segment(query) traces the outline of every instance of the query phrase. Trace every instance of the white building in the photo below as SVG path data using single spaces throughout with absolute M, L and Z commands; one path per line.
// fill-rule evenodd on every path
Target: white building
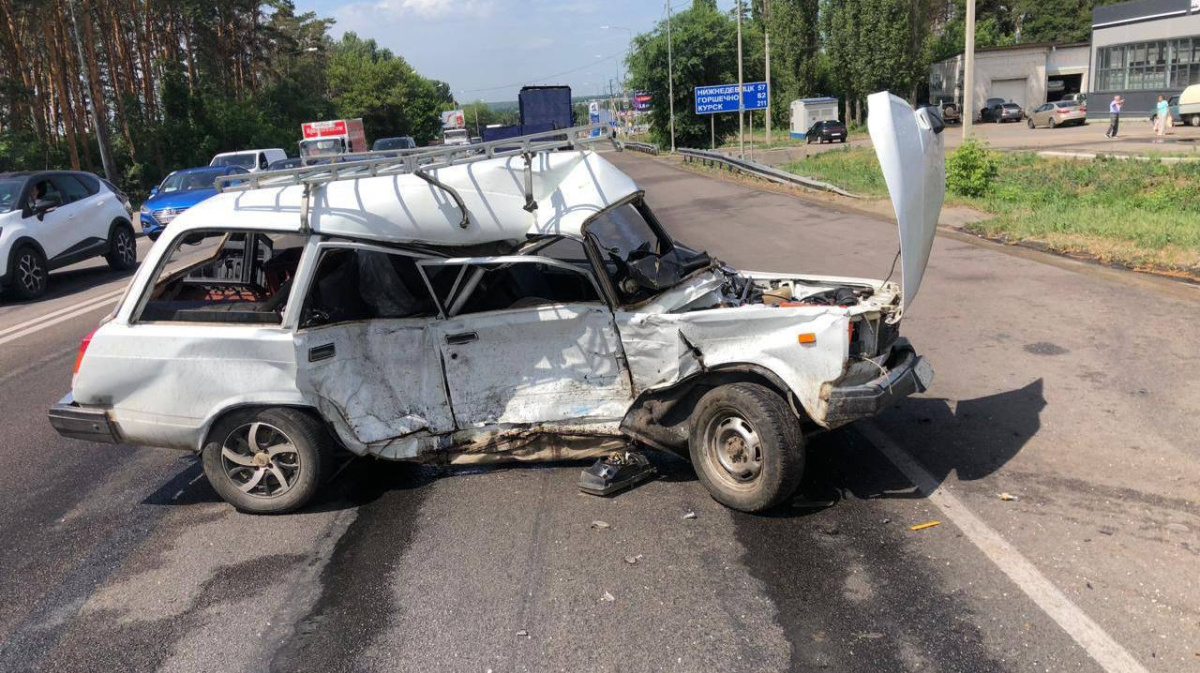
M 812 124 L 818 121 L 838 120 L 838 99 L 834 96 L 793 100 L 790 105 L 791 122 L 790 127 L 790 137 L 797 139 L 804 139 Z
M 998 98 L 1021 105 L 1027 111 L 1045 102 L 1059 100 L 1069 93 L 1087 93 L 1089 82 L 1090 46 L 1086 43 L 1073 44 L 1031 44 L 977 49 L 975 57 L 974 89 L 965 108 L 977 118 L 987 99 Z M 930 65 L 930 101 L 935 103 L 949 98 L 963 106 L 963 54 Z

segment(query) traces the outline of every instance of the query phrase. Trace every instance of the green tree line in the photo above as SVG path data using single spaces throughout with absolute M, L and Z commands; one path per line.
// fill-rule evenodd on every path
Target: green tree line
M 280 146 L 295 155 L 301 122 L 332 118 L 363 117 L 368 138 L 410 134 L 422 143 L 440 132 L 439 112 L 454 104 L 448 85 L 419 75 L 403 58 L 350 32 L 335 42 L 328 33 L 334 21 L 311 12 L 298 14 L 289 0 L 0 0 L 0 102 L 0 170 L 68 168 L 101 172 L 95 116 L 105 121 L 120 183 L 130 192 L 144 191 L 171 170 L 206 164 L 217 151 Z
M 742 0 L 744 81 L 760 81 L 765 78 L 765 45 L 770 40 L 773 125 L 782 130 L 788 128 L 791 100 L 822 95 L 837 96 L 843 102 L 843 120 L 853 122 L 865 120 L 865 96 L 884 88 L 915 102 L 925 101 L 929 64 L 963 52 L 965 0 Z M 693 88 L 737 81 L 736 11 L 720 11 L 715 0 L 693 0 L 691 6 L 671 16 L 676 141 L 679 146 L 701 147 L 709 144 L 710 121 L 714 121 L 718 141 L 737 131 L 737 114 L 718 115 L 712 120 L 694 114 Z M 1092 8 L 1115 0 L 977 0 L 976 47 L 1050 42 L 1067 43 L 1089 40 Z M 636 36 L 628 62 L 631 88 L 652 92 L 651 127 L 657 143 L 669 143 L 668 56 L 667 22 L 663 19 L 649 32 Z

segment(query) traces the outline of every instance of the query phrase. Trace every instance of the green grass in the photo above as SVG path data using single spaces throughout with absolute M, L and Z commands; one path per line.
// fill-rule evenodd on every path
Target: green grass
M 1031 153 L 996 153 L 1001 170 L 989 193 L 976 199 L 947 194 L 947 204 L 968 205 L 994 216 L 967 227 L 973 232 L 1008 241 L 1038 241 L 1060 252 L 1089 254 L 1108 262 L 1200 276 L 1200 163 L 1163 164 L 1155 161 L 1077 160 L 1043 158 Z M 867 197 L 887 197 L 886 188 L 872 149 L 857 149 L 822 153 L 785 167 L 792 172 L 830 182 Z

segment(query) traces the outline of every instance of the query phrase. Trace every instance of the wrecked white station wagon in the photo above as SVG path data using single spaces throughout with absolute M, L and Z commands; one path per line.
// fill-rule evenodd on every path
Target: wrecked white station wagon
M 204 471 L 218 494 L 241 510 L 263 513 L 293 510 L 307 502 L 329 474 L 336 449 L 381 459 L 462 463 L 595 457 L 632 442 L 688 456 L 713 498 L 735 509 L 758 512 L 791 495 L 803 474 L 805 433 L 866 417 L 929 384 L 933 371 L 898 334 L 903 310 L 915 297 L 928 257 L 945 184 L 940 120 L 883 92 L 870 97 L 870 131 L 884 168 L 900 227 L 902 285 L 874 280 L 736 271 L 671 239 L 631 179 L 587 147 L 591 126 L 465 148 L 422 150 L 358 162 L 244 176 L 175 220 L 152 250 L 117 309 L 82 345 L 71 394 L 49 411 L 53 426 L 66 437 L 201 451 Z M 199 241 L 209 242 L 211 255 L 178 269 L 168 263 Z

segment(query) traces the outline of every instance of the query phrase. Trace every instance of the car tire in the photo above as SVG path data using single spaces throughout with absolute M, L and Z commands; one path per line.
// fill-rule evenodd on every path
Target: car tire
M 1192 127 L 1200 127 L 1200 114 L 1195 115 L 1191 115 L 1188 122 Z
M 746 512 L 759 512 L 777 506 L 794 493 L 803 475 L 805 460 L 803 440 L 800 424 L 783 398 L 766 386 L 750 383 L 735 383 L 714 388 L 703 396 L 693 411 L 689 442 L 689 453 L 698 478 L 715 500 L 731 508 Z
M 109 244 L 109 251 L 105 257 L 110 268 L 117 271 L 126 271 L 135 268 L 137 264 L 137 255 L 136 238 L 131 226 L 120 222 L 112 227 Z
M 1052 130 L 1056 128 L 1057 124 L 1056 120 L 1054 118 L 1050 118 L 1048 122 L 1048 128 Z
M 48 284 L 48 265 L 45 257 L 36 247 L 26 244 L 17 249 L 11 260 L 10 267 L 10 290 L 17 299 L 24 300 L 33 300 L 42 296 L 46 291 Z
M 293 408 L 270 408 L 239 411 L 229 414 L 214 426 L 202 454 L 203 470 L 211 485 L 224 500 L 242 512 L 256 514 L 281 514 L 296 510 L 311 500 L 332 471 L 332 441 L 323 425 L 313 416 Z
M 1034 129 L 1037 127 L 1032 119 L 1028 119 L 1027 121 L 1027 125 L 1029 129 Z
M 146 237 L 153 242 L 155 242 L 159 239 L 160 235 L 160 233 L 148 233 L 150 234 L 146 234 Z

